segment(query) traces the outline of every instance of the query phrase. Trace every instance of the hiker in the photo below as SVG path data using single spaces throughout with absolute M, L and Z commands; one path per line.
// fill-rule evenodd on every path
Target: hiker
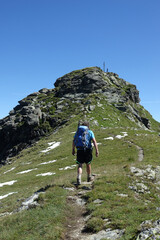
M 97 143 L 94 134 L 89 128 L 89 122 L 84 121 L 83 123 L 79 122 L 77 131 L 74 137 L 73 141 L 72 150 L 72 154 L 75 155 L 75 146 L 77 149 L 77 159 L 76 163 L 78 164 L 77 177 L 77 185 L 79 185 L 81 184 L 82 166 L 83 163 L 86 163 L 87 179 L 88 182 L 92 181 L 91 170 L 92 152 L 92 141 L 96 151 L 96 157 L 98 157 L 99 153 Z

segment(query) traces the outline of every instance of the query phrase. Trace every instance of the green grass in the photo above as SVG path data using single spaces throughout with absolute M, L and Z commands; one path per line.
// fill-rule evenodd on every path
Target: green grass
M 95 232 L 99 231 L 105 228 L 103 219 L 109 219 L 110 224 L 106 226 L 115 229 L 125 229 L 125 239 L 132 239 L 137 234 L 139 226 L 144 220 L 151 219 L 159 219 L 159 212 L 155 210 L 159 205 L 160 201 L 156 196 L 157 191 L 155 186 L 150 186 L 151 192 L 150 194 L 141 194 L 136 200 L 134 191 L 130 190 L 128 186 L 132 181 L 130 177 L 127 177 L 126 172 L 122 169 L 114 169 L 114 172 L 110 167 L 110 171 L 106 173 L 107 176 L 102 177 L 95 182 L 93 192 L 88 193 L 86 197 L 88 198 L 88 203 L 87 207 L 88 211 L 92 216 L 87 224 L 90 231 Z M 97 199 L 102 200 L 102 204 L 98 205 L 93 202 Z M 98 220 L 95 219 L 99 219 L 99 224 L 97 225 L 93 223 Z M 151 201 L 145 206 L 145 200 Z M 120 196 L 120 194 L 124 194 L 124 197 Z
M 121 239 L 134 239 L 138 232 L 140 224 L 145 220 L 155 219 L 159 219 L 159 213 L 156 209 L 159 205 L 158 191 L 153 181 L 149 180 L 145 180 L 145 184 L 150 188 L 150 193 L 139 194 L 136 196 L 135 192 L 127 187 L 137 180 L 130 172 L 130 167 L 134 166 L 142 168 L 149 164 L 155 167 L 160 163 L 160 139 L 158 135 L 158 131 L 153 132 L 142 130 L 137 127 L 136 123 L 128 120 L 123 112 L 121 112 L 111 105 L 107 105 L 103 98 L 97 99 L 93 97 L 91 105 L 96 105 L 97 101 L 102 104 L 103 108 L 97 106 L 93 112 L 87 111 L 87 118 L 91 120 L 91 128 L 94 132 L 99 146 L 100 155 L 97 159 L 93 150 L 94 157 L 92 168 L 93 173 L 101 175 L 95 180 L 92 192 L 86 194 L 87 203 L 86 207 L 88 212 L 91 216 L 86 225 L 87 229 L 92 232 L 97 232 L 105 228 L 120 229 L 125 229 L 125 236 Z M 68 123 L 50 136 L 44 137 L 32 147 L 24 150 L 16 157 L 10 159 L 11 164 L 5 166 L 0 169 L 1 178 L 0 183 L 16 180 L 18 181 L 10 186 L 5 186 L 0 188 L 0 197 L 11 192 L 17 192 L 12 195 L 0 200 L 0 214 L 14 211 L 19 208 L 24 200 L 40 189 L 46 186 L 50 186 L 46 191 L 46 193 L 39 196 L 39 207 L 0 218 L 0 239 L 5 239 L 9 240 L 18 239 L 25 239 L 29 240 L 34 239 L 62 239 L 64 238 L 68 207 L 66 199 L 69 193 L 62 186 L 72 187 L 76 177 L 76 168 L 62 172 L 58 169 L 75 164 L 75 157 L 71 155 L 73 135 L 77 128 L 78 119 L 83 118 L 84 113 L 78 114 L 78 109 L 76 115 L 70 119 Z M 48 148 L 48 142 L 61 142 L 60 146 L 46 153 L 39 152 Z M 138 162 L 138 151 L 135 145 L 142 147 L 144 151 L 144 158 L 143 162 Z M 56 173 L 55 175 L 42 177 L 42 176 L 37 177 L 36 175 L 41 173 L 52 172 Z M 125 131 L 129 135 L 121 139 L 115 139 L 115 135 L 122 135 Z M 16 173 L 30 169 L 37 169 L 21 175 Z M 51 160 L 57 160 L 56 162 L 44 165 L 38 165 L 43 162 L 53 161 Z M 102 204 L 98 205 L 93 202 L 98 199 L 102 200 Z M 108 219 L 110 223 L 106 227 L 104 219 Z M 75 104 L 71 109 L 73 114 L 77 105 Z M 98 120 L 99 126 L 94 125 L 94 120 Z M 104 140 L 108 137 L 114 137 L 114 140 Z M 15 169 L 5 174 L 3 173 L 14 167 Z M 86 180 L 86 174 L 83 170 L 83 180 Z M 63 117 L 70 114 L 69 108 Z M 158 124 L 154 122 L 155 129 L 158 129 Z M 128 197 L 118 196 L 125 193 Z M 43 94 L 38 99 L 43 98 Z
M 57 186 L 52 186 L 49 190 L 48 189 L 43 197 L 43 194 L 39 200 L 41 202 L 41 206 L 31 210 L 20 212 L 22 213 L 16 213 L 9 217 L 5 217 L 2 219 L 0 219 L 0 240 L 12 240 L 23 239 L 27 240 L 32 239 L 36 240 L 37 239 L 59 239 L 63 236 L 62 234 L 62 230 L 64 222 L 64 215 L 66 203 L 65 199 L 66 191 L 61 187 Z

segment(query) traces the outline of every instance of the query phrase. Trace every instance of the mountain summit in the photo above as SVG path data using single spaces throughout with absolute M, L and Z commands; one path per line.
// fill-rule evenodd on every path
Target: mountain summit
M 87 68 L 80 70 L 74 71 L 64 76 L 57 79 L 55 83 L 55 87 L 57 87 L 58 91 L 57 96 L 61 96 L 61 97 L 65 95 L 75 94 L 74 98 L 75 97 L 78 97 L 80 93 L 84 96 L 91 93 L 103 94 L 110 103 L 113 103 L 126 102 L 130 100 L 136 103 L 139 103 L 140 101 L 139 97 L 139 93 L 135 85 L 133 85 L 120 78 L 117 74 L 110 72 L 107 73 L 102 71 L 100 68 L 96 67 L 90 67 L 92 68 Z
M 57 129 L 67 123 L 72 118 L 76 116 L 79 118 L 86 117 L 90 120 L 89 114 L 93 111 L 96 111 L 96 106 L 101 106 L 102 119 L 105 119 L 105 127 L 109 127 L 112 121 L 119 126 L 135 126 L 144 129 L 157 129 L 158 126 L 152 117 L 140 104 L 139 92 L 135 85 L 129 83 L 121 78 L 116 73 L 102 71 L 99 67 L 92 67 L 74 71 L 63 76 L 57 79 L 55 83 L 55 88 L 49 89 L 44 88 L 37 92 L 33 93 L 22 99 L 16 107 L 10 112 L 8 116 L 0 120 L 0 140 L 1 144 L 0 149 L 0 160 L 1 164 L 5 164 L 9 162 L 9 158 L 18 154 L 23 149 L 30 146 L 42 137 L 52 133 Z M 115 112 L 117 118 L 107 119 L 111 112 Z M 93 123 L 98 122 L 96 118 Z M 103 104 L 99 103 L 103 100 Z M 107 107 L 107 112 L 104 111 Z

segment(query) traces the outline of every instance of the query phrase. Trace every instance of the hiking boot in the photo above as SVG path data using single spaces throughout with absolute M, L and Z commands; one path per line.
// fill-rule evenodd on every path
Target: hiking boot
M 77 178 L 77 185 L 80 185 L 81 183 L 81 179 Z
M 93 176 L 88 176 L 87 178 L 87 182 L 90 182 L 94 180 Z

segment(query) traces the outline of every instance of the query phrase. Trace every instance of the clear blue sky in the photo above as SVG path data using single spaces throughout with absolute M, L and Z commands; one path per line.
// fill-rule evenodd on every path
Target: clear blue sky
M 17 102 L 30 94 L 44 88 L 53 88 L 55 80 L 59 77 L 71 71 L 87 67 L 96 66 L 103 68 L 103 63 L 105 60 L 106 66 L 109 70 L 118 74 L 122 78 L 137 86 L 137 88 L 140 92 L 141 103 L 152 115 L 156 120 L 160 121 L 160 113 L 159 109 L 160 101 L 160 78 L 159 74 L 160 66 L 160 0 L 0 0 L 0 118 L 4 117 L 19 103 Z

